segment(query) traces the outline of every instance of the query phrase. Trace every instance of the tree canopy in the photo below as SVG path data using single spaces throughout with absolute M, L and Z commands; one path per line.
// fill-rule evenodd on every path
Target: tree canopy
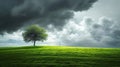
M 30 41 L 34 42 L 34 47 L 36 42 L 37 41 L 42 41 L 42 42 L 47 39 L 48 34 L 46 33 L 45 29 L 37 25 L 32 25 L 30 26 L 26 29 L 25 30 L 22 35 L 25 42 L 30 42 Z

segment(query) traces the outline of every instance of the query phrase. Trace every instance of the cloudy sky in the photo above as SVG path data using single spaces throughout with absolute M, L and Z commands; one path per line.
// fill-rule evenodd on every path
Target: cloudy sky
M 0 45 L 1 47 L 6 46 L 19 46 L 32 45 L 32 43 L 25 43 L 21 35 L 25 28 L 33 24 L 37 24 L 45 28 L 46 29 L 49 36 L 46 42 L 37 42 L 37 44 L 44 45 L 58 45 L 73 46 L 92 47 L 120 47 L 120 18 L 119 20 L 120 15 L 119 10 L 120 12 L 120 0 L 75 0 L 18 0 L 0 0 Z

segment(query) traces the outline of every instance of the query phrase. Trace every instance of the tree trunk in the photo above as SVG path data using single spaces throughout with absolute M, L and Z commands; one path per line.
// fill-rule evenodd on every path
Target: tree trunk
M 34 40 L 34 48 L 35 46 L 36 40 L 35 42 Z

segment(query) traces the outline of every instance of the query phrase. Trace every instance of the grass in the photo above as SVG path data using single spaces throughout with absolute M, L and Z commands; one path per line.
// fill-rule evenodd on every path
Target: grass
M 4 48 L 0 48 L 0 67 L 120 67 L 120 48 L 84 48 L 80 47 L 82 48 L 74 47 L 65 47 L 59 46 L 61 47 L 53 46 L 42 46 L 40 47 L 18 47 Z

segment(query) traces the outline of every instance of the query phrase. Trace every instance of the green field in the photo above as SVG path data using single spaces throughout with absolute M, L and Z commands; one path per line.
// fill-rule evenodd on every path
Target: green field
M 42 46 L 40 47 L 18 47 L 4 48 L 0 48 L 0 67 L 120 67 L 120 48 L 85 48 L 79 47 L 81 48 L 73 47 L 65 47 L 59 46 L 61 47 L 51 46 Z

